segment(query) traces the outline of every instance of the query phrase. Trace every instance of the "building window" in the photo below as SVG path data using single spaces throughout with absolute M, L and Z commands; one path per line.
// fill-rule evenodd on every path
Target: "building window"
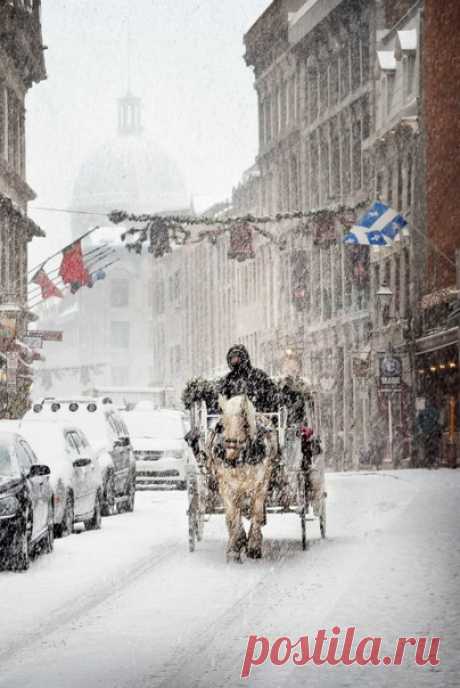
M 403 192 L 403 175 L 402 162 L 399 157 L 397 165 L 398 182 L 397 195 L 397 209 L 402 210 L 404 205 Z
M 316 65 L 310 65 L 308 68 L 308 94 L 309 114 L 309 118 L 310 122 L 315 121 L 318 116 L 319 112 L 318 76 L 318 69 Z
M 360 87 L 361 81 L 361 44 L 358 33 L 354 32 L 352 36 L 351 47 L 351 75 L 352 91 L 356 90 Z
M 329 107 L 333 107 L 337 104 L 339 97 L 339 60 L 337 56 L 332 58 L 332 59 L 328 67 L 328 80 L 329 102 Z
M 377 200 L 382 200 L 383 187 L 383 183 L 384 175 L 383 171 L 379 171 L 376 175 L 376 196 Z
M 7 158 L 7 139 L 8 133 L 7 124 L 8 120 L 7 111 L 7 91 L 4 86 L 0 85 L 0 157 Z
M 401 317 L 400 309 L 401 307 L 401 262 L 400 258 L 397 254 L 395 257 L 395 273 L 394 292 L 395 298 L 394 303 L 395 311 L 395 315 L 397 318 Z
M 405 94 L 408 99 L 413 95 L 414 91 L 415 72 L 416 62 L 416 57 L 415 53 L 404 56 L 403 69 L 405 88 Z
M 349 194 L 351 190 L 351 160 L 350 141 L 351 133 L 349 125 L 345 124 L 342 130 L 342 196 L 345 196 Z
M 412 189 L 413 167 L 413 162 L 411 153 L 409 153 L 407 160 L 407 197 L 406 208 L 410 210 L 412 203 Z
M 321 157 L 321 197 L 321 205 L 327 203 L 330 193 L 330 159 L 329 138 L 327 128 L 321 132 L 321 149 L 320 153 Z
M 369 53 L 370 55 L 369 42 L 369 27 L 365 26 L 360 42 L 361 58 L 361 73 L 362 83 L 365 84 L 369 80 L 370 60 Z
M 325 112 L 328 107 L 328 69 L 326 64 L 323 61 L 320 66 L 319 77 L 320 108 L 321 112 Z
M 280 124 L 279 128 L 282 132 L 287 126 L 288 122 L 288 86 L 287 81 L 284 81 L 281 86 L 280 93 Z
M 311 204 L 312 208 L 319 208 L 319 149 L 317 137 L 314 133 L 310 139 L 310 160 L 311 168 L 310 172 Z
M 272 139 L 272 97 L 268 96 L 265 102 L 265 143 L 270 143 Z
M 161 315 L 164 311 L 165 307 L 165 290 L 164 281 L 159 281 L 156 286 L 155 303 L 156 313 Z
M 259 98 L 259 144 L 261 148 L 265 145 L 265 102 Z
M 388 73 L 386 77 L 386 108 L 387 114 L 390 114 L 393 104 L 394 93 L 395 81 L 395 76 Z
M 362 124 L 361 120 L 355 120 L 352 125 L 352 134 L 353 142 L 352 140 L 353 162 L 353 187 L 355 191 L 360 190 L 362 186 Z
M 393 168 L 391 165 L 388 171 L 387 188 L 387 202 L 389 206 L 393 206 Z
M 129 384 L 129 368 L 125 366 L 113 366 L 111 375 L 112 379 L 112 384 L 115 386 L 125 386 Z
M 174 290 L 173 294 L 175 303 L 177 304 L 180 300 L 181 292 L 181 287 L 180 272 L 179 270 L 175 272 L 174 277 Z
M 340 85 L 341 99 L 343 99 L 349 94 L 350 90 L 350 55 L 349 48 L 345 47 L 340 57 Z
M 130 344 L 130 329 L 129 322 L 115 321 L 111 321 L 111 343 L 113 348 L 120 349 L 128 349 Z
M 111 289 L 110 302 L 112 307 L 125 307 L 129 305 L 129 280 L 125 279 L 115 279 L 111 281 Z

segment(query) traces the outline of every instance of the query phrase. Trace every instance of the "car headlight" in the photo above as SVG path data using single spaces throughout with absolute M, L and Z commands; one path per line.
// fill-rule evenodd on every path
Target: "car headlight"
M 9 517 L 14 516 L 18 510 L 19 504 L 18 500 L 12 496 L 8 496 L 0 499 L 0 518 Z

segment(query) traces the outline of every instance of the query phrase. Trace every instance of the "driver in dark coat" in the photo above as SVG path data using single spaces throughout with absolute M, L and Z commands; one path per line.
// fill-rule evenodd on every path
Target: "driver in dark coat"
M 237 345 L 230 348 L 227 355 L 227 362 L 231 371 L 218 382 L 217 389 L 218 393 L 228 398 L 246 393 L 251 400 L 255 407 L 256 411 L 265 413 L 278 411 L 278 401 L 277 388 L 268 375 L 262 370 L 252 366 L 247 349 L 242 345 Z

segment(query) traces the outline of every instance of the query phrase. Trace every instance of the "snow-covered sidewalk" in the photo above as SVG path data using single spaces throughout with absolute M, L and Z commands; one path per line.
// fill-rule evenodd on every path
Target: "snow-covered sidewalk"
M 222 517 L 215 517 L 206 525 L 204 540 L 191 555 L 187 549 L 184 493 L 140 493 L 135 513 L 104 519 L 102 530 L 57 541 L 54 554 L 38 558 L 26 574 L 0 573 L 0 686 L 16 688 L 123 688 L 257 686 L 359 687 L 381 686 L 449 688 L 458 685 L 459 653 L 459 554 L 457 525 L 460 473 L 444 470 L 360 474 L 332 474 L 328 476 L 328 540 L 321 543 L 316 523 L 313 533 L 317 538 L 307 553 L 301 552 L 299 520 L 293 516 L 272 516 L 265 530 L 265 557 L 261 562 L 246 561 L 243 566 L 225 564 L 224 550 L 226 535 Z M 278 667 L 257 667 L 246 683 L 239 676 L 249 634 L 297 637 L 335 626 L 356 626 L 360 635 L 380 635 L 390 644 L 403 635 L 442 635 L 440 666 L 430 669 L 406 664 L 400 667 Z

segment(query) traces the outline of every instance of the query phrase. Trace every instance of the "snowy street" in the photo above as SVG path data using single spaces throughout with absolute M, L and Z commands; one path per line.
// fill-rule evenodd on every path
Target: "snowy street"
M 271 516 L 265 530 L 264 560 L 227 565 L 224 552 L 226 534 L 222 517 L 214 517 L 206 524 L 204 538 L 192 555 L 187 550 L 185 492 L 149 492 L 137 494 L 136 512 L 104 519 L 101 531 L 77 534 L 56 542 L 54 554 L 37 557 L 26 574 L 0 573 L 0 624 L 1 686 L 12 688 L 123 688 L 257 686 L 272 688 L 279 686 L 339 687 L 352 686 L 425 686 L 447 688 L 457 685 L 460 647 L 458 633 L 460 618 L 458 600 L 460 555 L 456 543 L 460 473 L 446 470 L 432 471 L 417 470 L 382 473 L 328 475 L 328 540 L 321 542 L 316 523 L 310 527 L 311 548 L 305 553 L 300 550 L 300 524 L 295 516 Z M 239 678 L 248 636 L 254 634 L 275 637 L 285 635 L 295 638 L 335 626 L 356 626 L 359 636 L 378 635 L 392 648 L 399 636 L 412 635 L 442 636 L 439 667 L 417 667 L 408 661 L 400 667 L 300 667 L 255 667 L 245 683 Z

